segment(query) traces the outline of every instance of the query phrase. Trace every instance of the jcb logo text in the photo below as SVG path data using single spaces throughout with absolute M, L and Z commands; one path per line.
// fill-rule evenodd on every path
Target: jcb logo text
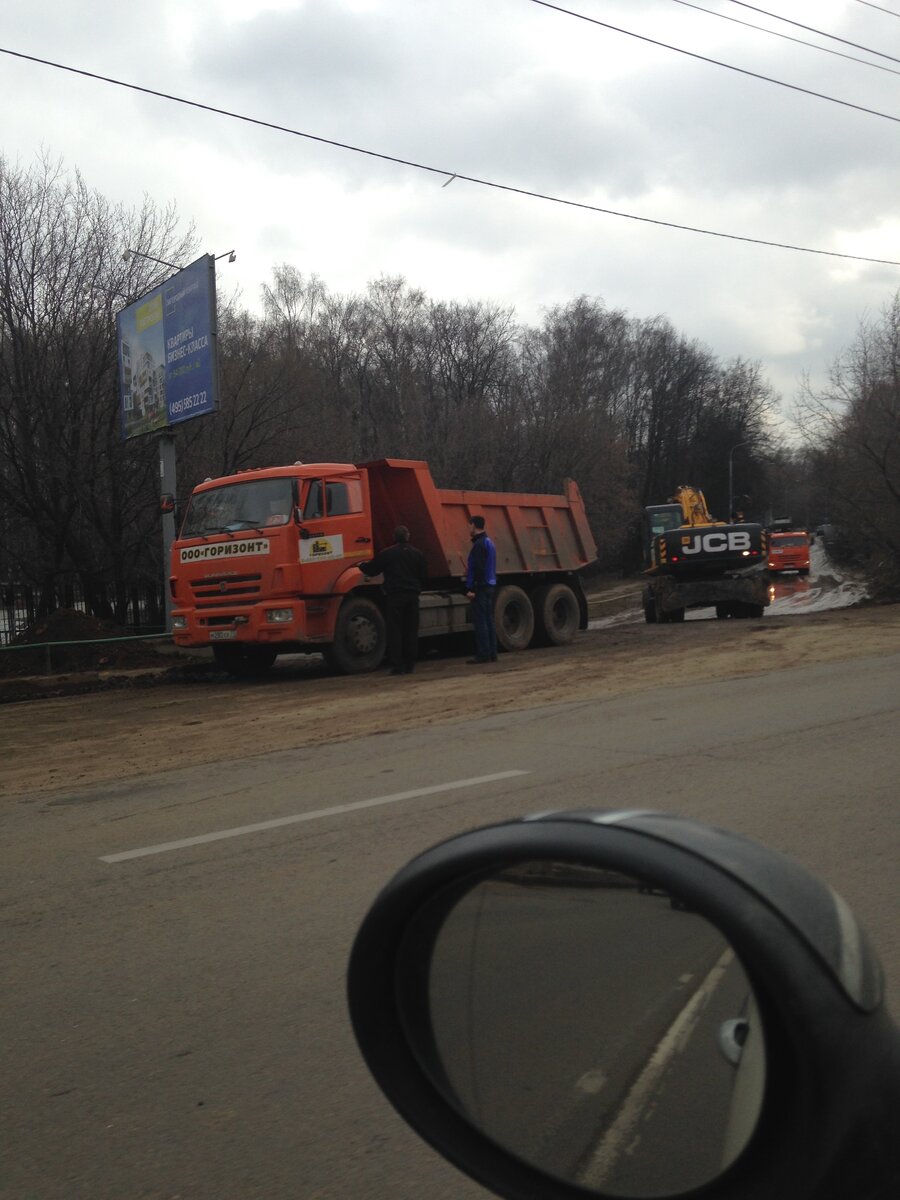
M 689 538 L 682 538 L 682 551 L 685 555 L 703 552 L 712 553 L 726 551 L 748 552 L 751 547 L 750 536 L 746 531 L 728 532 L 712 532 L 700 535 L 696 534 Z

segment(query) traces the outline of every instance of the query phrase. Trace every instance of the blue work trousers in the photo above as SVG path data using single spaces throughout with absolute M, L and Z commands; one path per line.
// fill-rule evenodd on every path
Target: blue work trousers
M 485 661 L 495 660 L 497 656 L 497 645 L 494 615 L 494 607 L 495 587 L 482 585 L 474 587 L 474 598 L 472 602 L 472 611 L 475 639 L 475 657 Z

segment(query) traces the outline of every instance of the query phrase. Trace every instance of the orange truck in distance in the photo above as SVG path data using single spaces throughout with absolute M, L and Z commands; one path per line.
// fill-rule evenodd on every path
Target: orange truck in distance
M 483 515 L 497 552 L 496 626 L 499 646 L 516 651 L 537 643 L 564 645 L 587 626 L 587 605 L 578 572 L 596 560 L 596 548 L 578 486 L 570 479 L 559 496 L 437 489 L 426 462 L 386 459 L 359 464 L 319 463 L 250 470 L 203 482 L 194 489 L 172 550 L 170 582 L 174 642 L 181 647 L 211 647 L 220 666 L 235 675 L 254 674 L 269 668 L 279 653 L 321 652 L 334 668 L 346 674 L 374 670 L 385 658 L 386 638 L 382 589 L 364 576 L 357 566 L 391 543 L 396 525 L 408 526 L 411 540 L 427 557 L 429 582 L 421 597 L 420 637 L 429 638 L 472 629 L 463 585 L 469 548 L 468 522 L 473 515 Z
M 771 531 L 768 536 L 768 545 L 767 568 L 770 573 L 795 570 L 802 576 L 808 575 L 810 568 L 810 537 L 806 531 L 791 530 L 793 531 Z

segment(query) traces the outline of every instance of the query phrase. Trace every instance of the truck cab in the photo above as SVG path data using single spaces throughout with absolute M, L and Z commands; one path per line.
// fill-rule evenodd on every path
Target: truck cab
M 372 533 L 365 474 L 352 464 L 318 464 L 307 468 L 296 466 L 247 471 L 200 484 L 193 493 L 172 553 L 173 637 L 177 644 L 219 647 L 225 659 L 229 645 L 250 644 L 262 648 L 254 657 L 259 661 L 295 645 L 328 641 L 333 630 L 333 605 L 361 577 L 354 563 L 372 556 Z
M 808 575 L 810 568 L 810 536 L 805 530 L 770 531 L 768 542 L 767 567 L 770 573 L 777 573 L 796 570 L 800 575 Z

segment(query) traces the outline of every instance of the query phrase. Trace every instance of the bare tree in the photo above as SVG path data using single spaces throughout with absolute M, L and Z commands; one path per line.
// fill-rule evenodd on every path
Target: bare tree
M 826 500 L 829 520 L 841 531 L 832 550 L 865 565 L 881 590 L 894 596 L 900 592 L 900 358 L 900 291 L 882 309 L 880 320 L 861 321 L 855 340 L 833 364 L 828 387 L 816 393 L 806 385 L 798 417 L 815 466 L 820 493 Z
M 175 209 L 160 210 L 147 201 L 139 212 L 112 207 L 80 178 L 44 156 L 30 171 L 14 168 L 0 157 L 0 460 L 0 501 L 6 518 L 1 549 L 4 574 L 46 587 L 62 570 L 78 575 L 94 611 L 109 611 L 101 581 L 113 581 L 120 596 L 135 576 L 147 577 L 159 568 L 158 508 L 154 470 L 155 448 L 145 439 L 124 445 L 120 441 L 114 311 L 153 286 L 158 267 L 149 269 L 145 259 L 123 257 L 129 248 L 159 259 L 186 258 L 193 234 L 178 235 Z

